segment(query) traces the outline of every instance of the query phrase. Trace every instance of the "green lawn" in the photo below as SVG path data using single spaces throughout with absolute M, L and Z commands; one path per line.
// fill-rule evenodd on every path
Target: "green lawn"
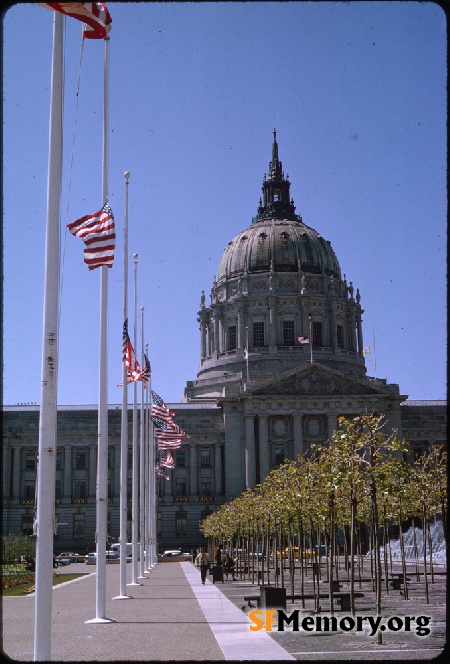
M 32 587 L 34 590 L 34 585 L 28 582 L 14 587 L 12 588 L 3 590 L 2 595 L 5 596 L 24 596 L 31 593 L 28 592 Z M 53 575 L 53 585 L 57 585 L 80 577 L 85 576 L 85 574 L 81 573 L 77 574 L 63 574 Z

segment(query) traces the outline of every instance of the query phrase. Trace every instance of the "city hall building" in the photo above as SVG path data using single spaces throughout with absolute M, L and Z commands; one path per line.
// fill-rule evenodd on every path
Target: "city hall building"
M 387 432 L 396 428 L 399 437 L 409 441 L 414 454 L 420 454 L 434 444 L 446 442 L 446 401 L 409 401 L 396 384 L 366 376 L 360 291 L 343 273 L 330 241 L 304 222 L 296 212 L 288 178 L 284 174 L 274 130 L 272 155 L 255 218 L 225 247 L 207 303 L 202 291 L 197 317 L 200 325 L 200 359 L 197 379 L 187 382 L 181 403 L 167 405 L 175 412 L 174 421 L 191 436 L 174 454 L 176 469 L 166 471 L 170 481 L 158 477 L 158 550 L 175 547 L 190 551 L 203 542 L 199 529 L 199 522 L 222 504 L 259 483 L 284 460 L 307 454 L 311 445 L 330 438 L 341 415 L 351 417 L 367 411 L 386 414 Z M 95 548 L 97 427 L 97 406 L 58 406 L 55 505 L 56 518 L 55 551 L 71 550 L 84 552 Z M 3 489 L 3 533 L 33 533 L 39 422 L 39 405 L 16 405 L 3 407 L 2 485 Z M 108 502 L 108 531 L 110 538 L 119 538 L 120 448 L 121 405 L 109 405 Z M 128 470 L 129 534 L 131 538 L 132 412 L 129 416 L 130 441 Z

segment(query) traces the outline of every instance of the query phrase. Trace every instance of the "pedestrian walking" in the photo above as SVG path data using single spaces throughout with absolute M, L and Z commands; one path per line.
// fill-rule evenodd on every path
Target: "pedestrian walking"
M 202 584 L 205 584 L 207 574 L 209 567 L 209 557 L 206 552 L 204 547 L 201 547 L 199 553 L 196 558 L 196 564 L 200 569 Z

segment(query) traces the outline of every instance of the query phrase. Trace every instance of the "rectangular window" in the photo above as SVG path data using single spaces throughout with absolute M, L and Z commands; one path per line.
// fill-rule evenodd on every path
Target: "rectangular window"
M 62 456 L 61 452 L 57 452 L 56 457 L 56 470 L 60 470 L 62 467 Z
M 62 496 L 61 481 L 61 479 L 56 479 L 55 482 L 55 500 L 61 500 Z
M 25 480 L 24 495 L 25 493 L 24 498 L 27 500 L 34 500 L 35 498 L 35 481 L 33 480 Z
M 253 347 L 259 347 L 264 346 L 264 322 L 255 322 L 253 325 Z
M 76 480 L 75 481 L 75 498 L 78 499 L 86 499 L 86 480 L 84 479 L 78 479 Z
M 341 325 L 337 325 L 337 344 L 339 348 L 344 348 L 344 335 L 343 326 Z
M 211 494 L 211 481 L 208 479 L 201 479 L 200 486 L 201 496 L 210 496 Z
M 285 451 L 284 446 L 276 446 L 275 449 L 275 464 L 278 465 L 283 464 L 285 459 Z
M 22 515 L 22 534 L 28 536 L 34 535 L 33 534 L 33 515 L 31 514 L 26 514 Z
M 157 488 L 157 493 L 158 497 L 164 497 L 165 493 L 165 482 L 168 481 L 161 477 L 158 477 Z
M 79 539 L 85 538 L 85 516 L 82 512 L 81 514 L 73 514 L 73 537 Z
M 204 467 L 208 467 L 211 465 L 210 460 L 210 450 L 206 449 L 202 449 L 200 454 L 200 458 L 201 466 Z
M 236 326 L 230 326 L 228 329 L 228 350 L 235 350 L 237 345 L 236 328 Z
M 312 326 L 313 346 L 321 347 L 323 345 L 322 332 L 322 323 L 313 321 Z
M 176 512 L 176 537 L 187 536 L 187 512 Z
M 132 468 L 132 464 L 133 456 L 132 448 L 129 448 L 128 451 L 127 460 L 127 464 L 128 468 Z
M 176 459 L 176 467 L 180 468 L 181 467 L 185 467 L 186 465 L 186 457 L 185 450 L 178 450 L 175 455 Z
M 34 452 L 26 452 L 25 459 L 25 466 L 27 470 L 32 470 L 36 468 L 36 453 Z
M 283 321 L 283 346 L 292 346 L 295 344 L 294 327 L 294 321 Z
M 187 495 L 186 479 L 184 478 L 178 478 L 176 481 L 176 496 L 179 497 L 183 497 Z
M 76 451 L 75 456 L 75 468 L 78 469 L 85 469 L 86 467 L 86 452 L 84 451 Z
M 130 502 L 131 502 L 132 498 L 132 481 L 133 480 L 129 479 L 127 481 L 127 501 Z

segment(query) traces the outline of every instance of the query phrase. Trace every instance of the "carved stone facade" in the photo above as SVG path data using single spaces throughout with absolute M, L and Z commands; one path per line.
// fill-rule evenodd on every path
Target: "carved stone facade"
M 283 173 L 275 131 L 271 159 L 262 187 L 263 195 L 252 223 L 226 246 L 211 291 L 211 305 L 207 306 L 204 290 L 200 300 L 200 364 L 196 380 L 187 382 L 181 404 L 168 404 L 176 413 L 175 422 L 191 436 L 175 454 L 176 468 L 168 473 L 170 480 L 159 479 L 158 542 L 160 549 L 179 547 L 190 551 L 201 544 L 198 522 L 218 506 L 263 481 L 270 471 L 284 461 L 307 453 L 311 446 L 332 436 L 340 415 L 351 417 L 367 411 L 386 414 L 388 431 L 395 430 L 412 443 L 414 455 L 446 437 L 446 402 L 408 402 L 397 385 L 366 376 L 363 344 L 361 294 L 343 275 L 331 245 L 296 214 L 288 180 Z M 97 407 L 73 406 L 59 408 L 56 502 L 56 521 L 60 524 L 55 541 L 55 550 L 85 551 L 94 549 Z M 38 406 L 9 406 L 4 408 L 3 483 L 3 532 L 32 532 L 39 412 Z M 117 538 L 119 533 L 120 406 L 109 406 L 109 536 Z M 129 452 L 128 493 L 131 501 L 131 451 Z

